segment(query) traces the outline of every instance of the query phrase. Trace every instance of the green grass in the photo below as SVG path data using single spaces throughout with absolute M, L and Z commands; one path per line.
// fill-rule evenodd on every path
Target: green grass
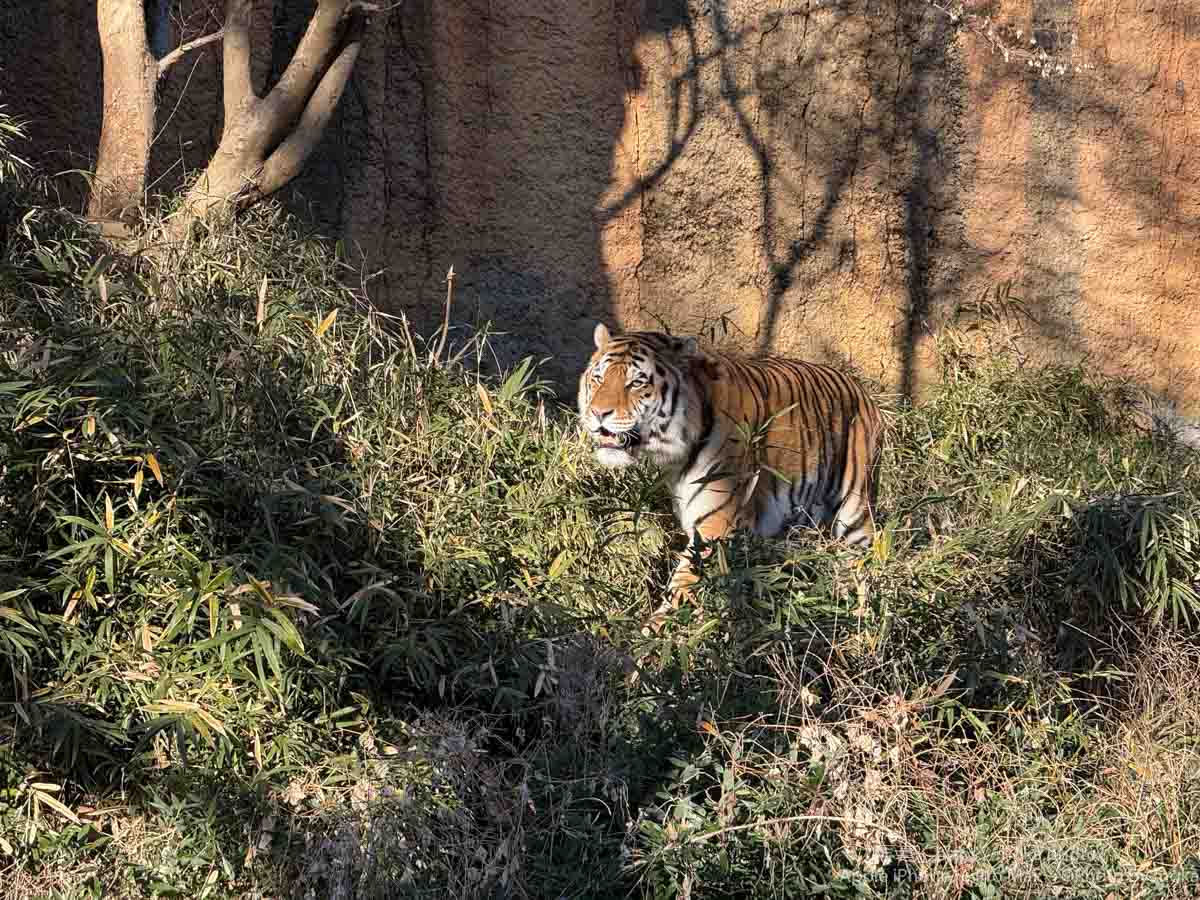
M 123 257 L 100 245 L 71 217 L 23 192 L 21 167 L 1 164 L 0 245 L 0 862 L 12 897 L 803 897 L 1189 897 L 1200 874 L 1200 655 L 1196 640 L 1200 456 L 1134 428 L 1119 387 L 1069 368 L 1025 369 L 1003 352 L 981 360 L 954 331 L 943 338 L 944 384 L 919 408 L 893 404 L 882 474 L 882 534 L 870 554 L 857 554 L 806 532 L 779 543 L 736 537 L 719 545 L 700 588 L 701 617 L 682 610 L 661 636 L 642 638 L 639 626 L 661 597 L 680 538 L 654 471 L 598 469 L 565 412 L 545 399 L 532 363 L 498 378 L 477 375 L 487 339 L 461 340 L 454 363 L 436 365 L 420 336 L 362 304 L 336 248 L 298 232 L 298 225 L 267 207 L 169 262 Z

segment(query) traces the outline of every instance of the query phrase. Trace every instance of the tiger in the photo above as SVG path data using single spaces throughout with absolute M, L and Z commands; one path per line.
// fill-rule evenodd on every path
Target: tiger
M 681 552 L 664 602 L 648 621 L 648 628 L 657 631 L 670 611 L 689 598 L 700 577 L 692 560 L 710 551 L 709 542 L 744 528 L 764 537 L 775 537 L 792 525 L 831 526 L 835 536 L 857 546 L 873 542 L 876 476 L 883 431 L 880 409 L 859 381 L 833 367 L 776 356 L 749 358 L 700 349 L 698 339 L 655 332 L 612 333 L 602 321 L 593 330 L 594 351 L 578 382 L 579 421 L 601 466 L 626 467 L 644 456 L 668 470 L 675 515 L 691 546 L 706 548 L 702 553 Z

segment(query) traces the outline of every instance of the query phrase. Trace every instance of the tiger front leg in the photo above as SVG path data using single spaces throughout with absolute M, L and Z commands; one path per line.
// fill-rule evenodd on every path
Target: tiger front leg
M 643 626 L 642 633 L 647 636 L 660 632 L 668 616 L 685 604 L 690 602 L 694 595 L 693 589 L 700 577 L 694 561 L 697 555 L 702 562 L 712 554 L 712 546 L 698 548 L 692 547 L 678 554 L 678 562 L 668 585 L 667 597 L 656 609 Z
M 738 491 L 734 482 L 721 481 L 704 486 L 688 504 L 679 503 L 679 510 L 690 538 L 689 547 L 678 555 L 678 562 L 668 586 L 667 597 L 657 608 L 643 628 L 643 634 L 660 631 L 667 616 L 694 598 L 693 588 L 700 578 L 696 563 L 702 563 L 710 557 L 713 549 L 711 543 L 730 534 L 737 524 L 740 505 Z
M 668 598 L 673 607 L 677 608 L 692 597 L 692 588 L 700 579 L 697 561 L 702 564 L 711 554 L 712 547 L 698 546 L 701 542 L 698 535 L 686 550 L 678 554 L 678 561 L 668 586 Z

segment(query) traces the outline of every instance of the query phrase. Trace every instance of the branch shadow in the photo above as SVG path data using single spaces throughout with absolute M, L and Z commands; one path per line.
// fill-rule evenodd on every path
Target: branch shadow
M 844 269 L 853 273 L 859 246 L 852 210 L 844 208 L 860 180 L 880 182 L 902 198 L 902 220 L 893 227 L 904 243 L 900 249 L 908 302 L 896 339 L 901 361 L 903 391 L 912 393 L 913 349 L 944 289 L 932 285 L 933 250 L 943 230 L 957 228 L 952 210 L 942 201 L 947 175 L 956 162 L 955 134 L 944 140 L 938 127 L 923 117 L 935 89 L 934 78 L 948 68 L 949 29 L 937 19 L 906 4 L 881 4 L 868 10 L 853 1 L 802 5 L 736 24 L 727 2 L 706 5 L 698 20 L 689 13 L 676 26 L 685 36 L 686 63 L 656 77 L 669 86 L 668 119 L 664 133 L 672 137 L 652 169 L 598 213 L 606 222 L 668 180 L 697 133 L 725 115 L 734 122 L 732 135 L 746 148 L 753 163 L 761 242 L 767 276 L 754 350 L 770 353 L 779 341 L 782 314 L 789 303 L 806 305 L 803 286 Z M 832 58 L 856 60 L 866 70 L 873 58 L 894 58 L 898 31 L 906 35 L 905 55 L 898 75 L 878 65 L 857 89 L 827 100 L 816 86 L 829 76 Z M 800 34 L 795 58 L 776 51 L 771 43 L 781 36 L 784 47 L 794 47 Z M 700 82 L 706 71 L 715 71 L 716 90 L 703 91 Z M 641 16 L 649 19 L 658 4 L 648 3 Z M 916 159 L 909 173 L 902 169 L 907 156 Z M 753 55 L 751 79 L 745 73 L 748 55 Z M 709 36 L 702 50 L 701 23 Z M 644 225 L 657 225 L 646 212 Z

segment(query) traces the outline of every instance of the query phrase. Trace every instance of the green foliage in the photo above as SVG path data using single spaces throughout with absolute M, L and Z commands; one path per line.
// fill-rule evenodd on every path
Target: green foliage
M 0 190 L 12 191 L 29 177 L 31 170 L 30 165 L 12 150 L 11 145 L 25 137 L 23 124 L 6 113 L 4 105 L 0 104 Z
M 201 237 L 172 263 L 116 255 L 60 209 L 29 207 L 12 221 L 0 266 L 0 618 L 0 852 L 13 866 L 15 896 L 607 897 L 1034 896 L 1048 883 L 1073 896 L 1168 896 L 1185 891 L 1200 852 L 1194 625 L 1200 569 L 1195 454 L 1138 432 L 1122 413 L 1118 391 L 1073 369 L 1026 370 L 1002 355 L 983 363 L 948 345 L 945 383 L 923 406 L 891 409 L 878 542 L 865 557 L 805 531 L 778 543 L 737 536 L 715 546 L 696 600 L 654 637 L 641 636 L 642 619 L 658 604 L 679 541 L 659 479 L 651 469 L 602 470 L 591 461 L 568 413 L 549 408 L 533 360 L 496 379 L 472 371 L 487 338 L 463 339 L 453 363 L 436 361 L 407 326 L 363 304 L 339 253 L 266 206 L 230 229 Z

